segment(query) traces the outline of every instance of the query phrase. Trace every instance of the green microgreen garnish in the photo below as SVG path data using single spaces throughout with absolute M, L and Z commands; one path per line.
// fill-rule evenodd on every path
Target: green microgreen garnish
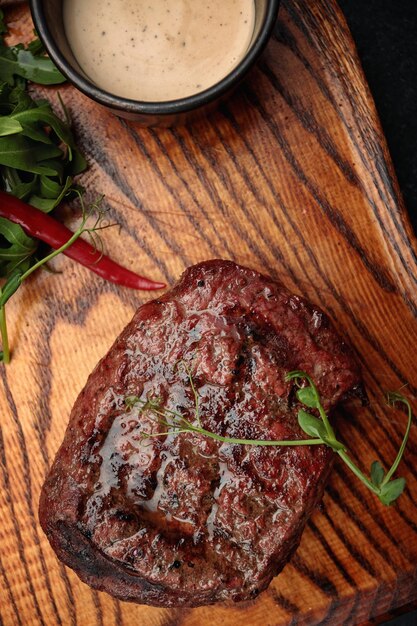
M 406 482 L 404 478 L 391 479 L 397 469 L 402 457 L 408 439 L 412 421 L 412 411 L 408 399 L 398 392 L 390 392 L 387 397 L 389 405 L 393 407 L 396 403 L 402 403 L 407 407 L 408 415 L 408 421 L 406 431 L 396 459 L 390 469 L 386 474 L 380 461 L 374 461 L 371 466 L 370 479 L 365 475 L 349 456 L 345 445 L 337 440 L 324 409 L 317 389 L 311 377 L 303 371 L 293 371 L 286 376 L 287 380 L 293 380 L 298 387 L 296 394 L 299 401 L 306 406 L 318 410 L 321 420 L 310 413 L 300 410 L 298 414 L 298 420 L 301 427 L 307 434 L 316 434 L 324 444 L 332 448 L 366 487 L 376 494 L 383 504 L 390 505 L 400 496 L 404 489 Z M 301 386 L 307 381 L 307 386 Z
M 404 490 L 406 482 L 404 478 L 392 479 L 402 458 L 408 438 L 412 421 L 412 410 L 408 399 L 398 392 L 388 393 L 388 404 L 393 407 L 397 403 L 405 404 L 408 412 L 408 421 L 405 434 L 397 456 L 387 473 L 379 461 L 374 461 L 371 466 L 370 478 L 368 478 L 352 460 L 348 454 L 346 445 L 337 439 L 321 400 L 317 387 L 310 376 L 302 371 L 289 372 L 286 377 L 286 382 L 293 381 L 297 388 L 296 395 L 299 402 L 307 408 L 315 410 L 318 414 L 317 416 L 303 409 L 298 410 L 298 422 L 301 428 L 312 439 L 288 440 L 275 440 L 241 439 L 219 435 L 202 427 L 199 409 L 199 395 L 189 368 L 185 363 L 181 362 L 189 381 L 194 398 L 194 415 L 191 421 L 178 412 L 164 407 L 160 398 L 151 398 L 143 399 L 137 396 L 129 396 L 125 398 L 125 406 L 129 411 L 138 405 L 140 413 L 146 410 L 156 416 L 158 424 L 164 427 L 163 432 L 141 432 L 142 441 L 164 436 L 177 435 L 181 433 L 193 433 L 213 439 L 219 442 L 242 445 L 283 447 L 282 446 L 326 445 L 336 452 L 355 475 L 367 488 L 375 494 L 384 505 L 390 505 L 397 500 Z
M 140 411 L 148 410 L 152 413 L 157 416 L 159 424 L 166 426 L 169 430 L 165 432 L 152 433 L 142 432 L 141 435 L 142 440 L 165 435 L 178 434 L 182 432 L 188 432 L 203 435 L 220 442 L 235 444 L 262 446 L 275 446 L 316 445 L 324 443 L 319 439 L 299 440 L 290 441 L 290 440 L 277 441 L 273 440 L 255 440 L 232 438 L 219 435 L 202 427 L 199 412 L 199 394 L 195 387 L 190 368 L 182 360 L 176 364 L 178 368 L 183 367 L 189 381 L 193 395 L 194 401 L 194 423 L 188 420 L 180 413 L 163 407 L 160 398 L 152 398 L 144 400 L 136 396 L 129 396 L 125 398 L 125 406 L 130 410 L 137 405 L 140 404 Z

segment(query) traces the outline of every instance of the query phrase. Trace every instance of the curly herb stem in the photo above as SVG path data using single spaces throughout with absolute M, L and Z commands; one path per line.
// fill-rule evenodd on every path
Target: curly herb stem
M 0 308 L 0 332 L 2 340 L 2 362 L 6 364 L 10 364 L 10 351 L 9 344 L 7 327 L 5 305 Z M 0 290 L 0 296 L 1 294 L 1 288 Z
M 159 419 L 160 424 L 174 429 L 174 430 L 155 433 L 142 433 L 144 439 L 151 437 L 157 437 L 175 433 L 188 432 L 199 434 L 210 438 L 220 442 L 243 445 L 268 446 L 280 447 L 281 446 L 292 446 L 323 445 L 323 441 L 319 439 L 291 440 L 263 440 L 241 439 L 223 436 L 217 434 L 211 431 L 204 429 L 201 425 L 195 426 L 182 415 L 175 411 L 165 408 L 160 410 L 155 402 L 151 401 L 146 401 L 136 397 L 129 397 L 129 407 L 131 408 L 138 403 L 142 405 L 140 411 L 148 409 L 161 418 L 166 418 L 167 413 L 179 420 L 179 423 L 172 422 L 168 422 L 163 419 Z M 193 385 L 194 394 L 197 393 Z
M 88 218 L 88 214 L 84 214 L 81 222 L 78 228 L 68 240 L 68 241 L 59 248 L 53 251 L 45 257 L 41 259 L 27 270 L 21 277 L 20 281 L 23 282 L 27 278 L 40 267 L 50 261 L 57 256 L 62 253 L 68 248 L 85 232 L 86 232 L 85 225 Z
M 377 495 L 381 494 L 380 493 L 380 488 L 379 488 L 373 484 L 359 468 L 350 458 L 347 453 L 343 450 L 337 450 L 337 453 L 342 459 L 345 463 L 363 484 L 364 484 L 373 492 Z
M 204 436 L 209 437 L 219 442 L 242 445 L 267 446 L 279 447 L 292 446 L 322 445 L 323 445 L 323 441 L 319 439 L 293 440 L 259 440 L 241 439 L 223 436 L 217 434 L 200 427 L 194 427 L 188 430 Z
M 398 453 L 392 466 L 385 476 L 384 469 L 379 461 L 374 461 L 371 467 L 371 475 L 369 479 L 352 460 L 349 456 L 343 443 L 337 440 L 321 401 L 318 391 L 310 376 L 304 372 L 294 371 L 287 375 L 287 380 L 294 380 L 298 386 L 297 399 L 307 407 L 317 409 L 322 420 L 318 420 L 315 416 L 304 411 L 299 411 L 298 416 L 299 424 L 307 434 L 317 433 L 326 445 L 334 450 L 366 487 L 376 494 L 383 504 L 390 505 L 400 496 L 404 489 L 406 482 L 404 478 L 391 479 L 397 469 L 403 455 L 410 431 L 412 420 L 412 411 L 409 401 L 398 392 L 392 392 L 388 394 L 388 401 L 392 406 L 397 402 L 405 404 L 408 410 L 408 421 L 406 431 Z M 301 380 L 305 380 L 309 383 L 307 387 L 301 386 Z
M 393 463 L 390 470 L 387 473 L 381 484 L 381 487 L 388 483 L 391 478 L 397 469 L 402 457 L 408 440 L 411 427 L 412 423 L 412 411 L 411 406 L 409 400 L 397 392 L 392 392 L 388 394 L 388 402 L 393 405 L 397 402 L 403 403 L 407 407 L 408 419 L 407 426 L 403 440 L 396 458 Z
M 86 228 L 86 223 L 94 208 L 98 210 L 97 205 L 92 204 L 88 212 L 85 208 L 82 197 L 79 193 L 82 209 L 82 218 L 79 226 L 69 239 L 61 246 L 49 254 L 38 261 L 24 272 L 18 267 L 12 273 L 0 292 L 0 309 L 4 307 L 7 302 L 13 295 L 24 281 L 34 272 L 42 266 L 46 264 L 55 257 L 63 252 L 68 248 L 85 232 L 93 232 L 100 228 L 100 222 L 103 214 L 98 211 L 98 216 L 93 228 Z M 3 362 L 5 362 L 3 355 Z
M 142 404 L 140 412 L 147 409 L 157 415 L 160 425 L 165 426 L 168 430 L 157 433 L 141 433 L 142 440 L 164 436 L 175 435 L 182 433 L 193 433 L 210 438 L 218 442 L 241 445 L 281 447 L 292 446 L 326 445 L 336 452 L 353 473 L 369 490 L 375 494 L 384 505 L 389 505 L 396 501 L 403 491 L 405 486 L 405 478 L 391 479 L 397 469 L 403 455 L 410 431 L 412 420 L 412 411 L 409 401 L 397 392 L 389 394 L 388 399 L 391 405 L 401 401 L 408 408 L 408 422 L 405 434 L 398 453 L 389 471 L 385 474 L 384 470 L 379 461 L 374 461 L 371 467 L 371 478 L 367 477 L 348 455 L 345 445 L 337 440 L 334 432 L 322 403 L 318 390 L 310 376 L 304 372 L 298 371 L 289 372 L 285 378 L 287 382 L 294 381 L 298 388 L 296 395 L 299 402 L 306 407 L 316 409 L 319 414 L 320 418 L 303 410 L 298 411 L 298 421 L 302 430 L 308 435 L 318 437 L 313 439 L 297 440 L 275 440 L 241 439 L 219 435 L 202 427 L 199 412 L 199 395 L 194 384 L 190 369 L 184 364 L 194 397 L 196 426 L 188 420 L 181 414 L 168 408 L 161 407 L 160 400 L 154 399 L 143 400 L 135 396 L 125 397 L 125 405 L 129 410 L 138 403 Z M 304 379 L 308 382 L 308 386 L 303 386 Z M 171 416 L 171 422 L 167 416 Z

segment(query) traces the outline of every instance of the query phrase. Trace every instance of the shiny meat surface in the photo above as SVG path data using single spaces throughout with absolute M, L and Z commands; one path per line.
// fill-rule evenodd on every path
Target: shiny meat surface
M 250 439 L 305 439 L 297 423 L 298 408 L 292 384 L 284 381 L 287 372 L 298 368 L 312 375 L 329 410 L 360 385 L 360 373 L 350 349 L 336 333 L 325 314 L 299 296 L 292 295 L 273 280 L 228 261 L 209 261 L 187 269 L 177 287 L 159 299 L 142 306 L 104 359 L 97 366 L 75 404 L 66 435 L 41 493 L 40 520 L 58 557 L 75 570 L 83 580 L 122 599 L 164 606 L 191 606 L 229 599 L 240 600 L 255 597 L 283 567 L 299 543 L 304 524 L 322 496 L 333 453 L 323 446 L 271 448 L 220 443 L 197 434 L 185 433 L 143 439 L 143 433 L 156 434 L 167 430 L 155 413 L 138 403 L 132 409 L 125 404 L 128 396 L 157 400 L 164 410 L 178 411 L 191 422 L 196 422 L 196 405 L 187 369 L 198 392 L 200 420 L 204 428 L 223 436 Z

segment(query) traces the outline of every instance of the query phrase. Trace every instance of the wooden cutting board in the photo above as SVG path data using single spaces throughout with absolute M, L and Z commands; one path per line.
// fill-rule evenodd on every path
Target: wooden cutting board
M 209 120 L 184 128 L 149 130 L 117 119 L 68 86 L 59 90 L 73 117 L 78 137 L 91 165 L 82 181 L 92 195 L 105 193 L 110 218 L 121 226 L 105 232 L 106 246 L 114 258 L 147 275 L 173 284 L 187 265 L 213 257 L 231 258 L 279 278 L 287 287 L 312 299 L 331 315 L 342 332 L 350 336 L 362 363 L 370 400 L 369 409 L 342 411 L 338 430 L 358 463 L 366 469 L 378 457 L 387 465 L 394 459 L 405 425 L 405 416 L 383 406 L 383 391 L 409 383 L 406 392 L 417 408 L 416 247 L 378 120 L 347 26 L 334 0 L 287 0 L 282 7 L 277 33 L 264 58 L 245 86 Z M 407 478 L 407 490 L 396 506 L 385 508 L 337 461 L 322 506 L 313 514 L 294 559 L 255 602 L 171 611 L 123 603 L 91 590 L 57 560 L 39 526 L 37 512 L 39 491 L 47 470 L 62 439 L 72 404 L 91 370 L 147 296 L 110 285 L 65 258 L 57 258 L 55 266 L 62 274 L 39 273 L 19 291 L 7 308 L 13 352 L 12 365 L 1 368 L 0 477 L 0 624 L 164 626 L 234 626 L 238 623 L 267 626 L 359 624 L 373 616 L 417 599 L 416 579 L 417 571 L 417 431 L 414 425 L 400 473 Z M 26 8 L 10 12 L 16 40 L 31 34 L 32 27 Z M 78 222 L 73 210 L 63 212 L 70 226 Z M 55 89 L 37 92 L 56 100 Z

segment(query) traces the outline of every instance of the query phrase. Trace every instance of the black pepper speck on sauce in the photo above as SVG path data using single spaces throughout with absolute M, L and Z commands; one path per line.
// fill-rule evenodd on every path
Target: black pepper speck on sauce
M 197 93 L 213 85 L 226 76 L 244 56 L 253 35 L 255 12 L 254 0 L 209 0 L 205 1 L 175 0 L 111 0 L 102 3 L 95 0 L 64 0 L 64 24 L 69 43 L 82 69 L 98 86 L 116 95 L 143 101 L 164 101 L 173 100 Z

